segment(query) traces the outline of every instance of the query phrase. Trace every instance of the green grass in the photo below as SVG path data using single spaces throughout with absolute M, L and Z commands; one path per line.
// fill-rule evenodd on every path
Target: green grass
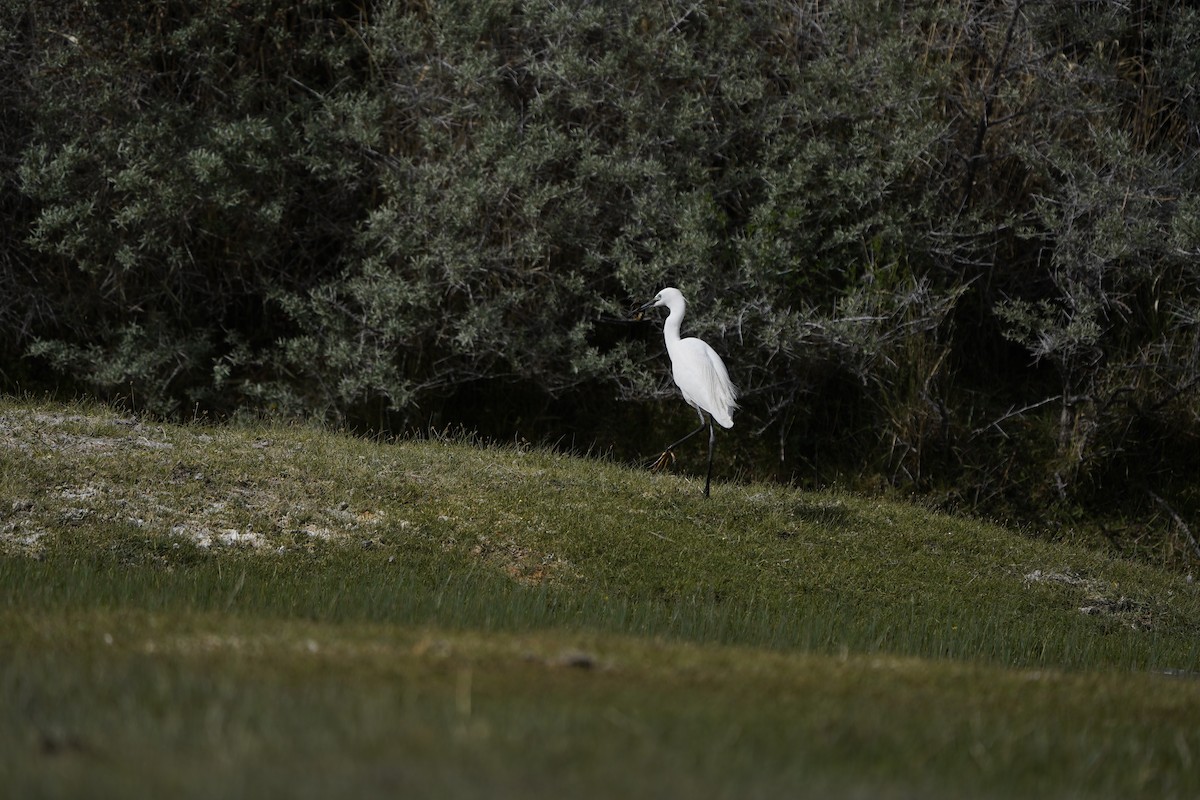
M 713 797 L 1195 797 L 1200 791 L 1200 590 L 1183 576 L 908 505 L 837 493 L 802 493 L 776 486 L 718 484 L 706 502 L 701 481 L 542 451 L 439 441 L 374 442 L 302 426 L 159 426 L 122 418 L 106 408 L 0 400 L 0 782 L 20 796 L 217 796 L 442 795 L 502 797 L 569 792 L 576 796 Z

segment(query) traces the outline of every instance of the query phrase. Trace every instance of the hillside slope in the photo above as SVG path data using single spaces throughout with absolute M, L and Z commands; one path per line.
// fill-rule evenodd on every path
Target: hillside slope
M 717 484 L 706 502 L 696 481 L 552 452 L 441 441 L 374 442 L 303 426 L 166 426 L 124 417 L 107 409 L 2 400 L 0 415 L 0 646 L 15 655 L 0 671 L 8 711 L 0 715 L 0 778 L 39 795 L 85 787 L 116 797 L 142 776 L 129 755 L 148 748 L 158 756 L 148 778 L 157 787 L 196 795 L 203 786 L 229 796 L 271 790 L 315 796 L 335 785 L 375 795 L 400 789 L 494 796 L 564 788 L 599 795 L 742 796 L 806 793 L 819 796 L 1016 796 L 1032 791 L 1068 796 L 1195 795 L 1200 701 L 1200 590 L 1186 578 L 913 506 L 848 495 L 800 493 L 777 486 Z M 324 779 L 301 784 L 292 770 L 316 758 Z

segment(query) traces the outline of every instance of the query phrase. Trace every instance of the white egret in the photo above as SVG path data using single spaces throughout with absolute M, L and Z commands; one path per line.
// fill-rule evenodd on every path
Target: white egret
M 678 289 L 672 287 L 661 290 L 654 299 L 637 310 L 638 315 L 654 307 L 665 306 L 670 310 L 664 325 L 664 338 L 672 366 L 672 376 L 683 397 L 699 414 L 701 422 L 699 427 L 665 448 L 655 463 L 656 467 L 675 456 L 671 450 L 707 427 L 709 432 L 708 465 L 704 496 L 709 497 L 715 439 L 714 421 L 726 429 L 733 426 L 732 415 L 736 408 L 737 389 L 732 383 L 722 359 L 706 342 L 694 337 L 680 338 L 680 330 L 686 307 L 685 299 Z

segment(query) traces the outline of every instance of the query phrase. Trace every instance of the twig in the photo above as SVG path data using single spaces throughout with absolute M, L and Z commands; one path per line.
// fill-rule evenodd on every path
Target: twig
M 1166 501 L 1151 490 L 1146 489 L 1147 494 L 1165 511 L 1168 513 L 1174 522 L 1185 535 L 1197 557 L 1200 558 L 1200 545 L 1187 524 L 1180 516 Z
M 971 154 L 966 160 L 967 168 L 959 211 L 960 216 L 970 207 L 979 165 L 984 157 L 984 142 L 989 129 L 1000 122 L 992 119 L 992 110 L 999 91 L 1000 80 L 1006 66 L 1009 52 L 1014 40 L 1017 26 L 1027 0 L 1021 0 L 1014 5 L 1012 16 L 1007 29 L 1001 51 L 994 64 L 984 91 L 984 105 L 978 122 Z
M 1003 422 L 1011 418 L 1019 416 L 1049 403 L 1063 399 L 1063 395 L 1059 394 L 1042 400 L 1019 409 L 1010 409 L 1010 411 L 989 423 L 972 431 L 970 435 L 975 436 L 990 428 L 995 427 L 1004 435 L 1008 435 L 998 426 Z

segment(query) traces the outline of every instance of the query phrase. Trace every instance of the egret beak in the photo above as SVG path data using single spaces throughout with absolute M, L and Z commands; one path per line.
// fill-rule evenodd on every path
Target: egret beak
M 652 300 L 634 310 L 631 316 L 636 321 L 640 321 L 643 317 L 646 311 L 654 307 L 656 301 Z

